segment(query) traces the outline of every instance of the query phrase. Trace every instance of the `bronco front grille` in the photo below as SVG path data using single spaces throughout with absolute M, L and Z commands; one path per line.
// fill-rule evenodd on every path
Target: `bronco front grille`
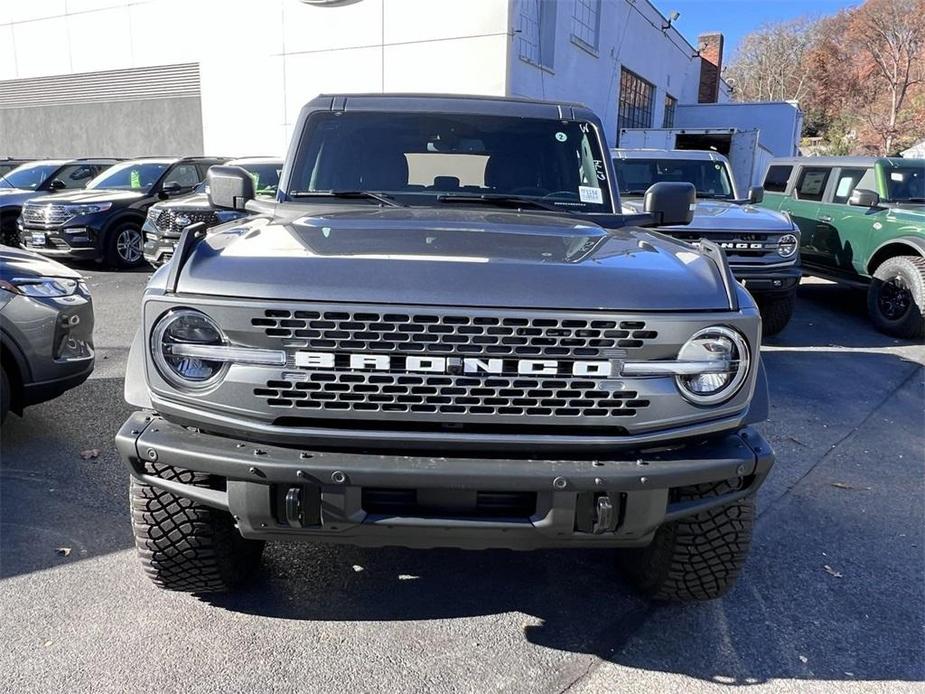
M 264 387 L 255 388 L 253 393 L 274 408 L 352 413 L 356 415 L 380 413 L 548 417 L 573 419 L 580 417 L 631 417 L 650 404 L 648 400 L 638 398 L 637 393 L 613 387 L 613 382 L 569 377 L 545 378 L 497 377 L 482 378 L 454 375 L 395 374 L 321 371 L 296 375 L 287 373 L 286 380 L 269 380 Z
M 783 258 L 777 253 L 779 240 L 782 235 L 789 232 L 747 232 L 743 231 L 721 232 L 705 230 L 701 231 L 687 229 L 680 232 L 672 232 L 672 236 L 681 240 L 693 243 L 704 237 L 720 245 L 730 262 L 734 264 L 764 264 L 786 262 L 787 258 Z
M 657 331 L 648 329 L 644 321 L 630 321 L 545 317 L 505 317 L 456 313 L 411 313 L 335 311 L 316 311 L 267 309 L 261 316 L 252 318 L 252 326 L 262 328 L 267 336 L 295 340 L 306 349 L 334 351 L 363 351 L 414 354 L 444 354 L 522 357 L 605 358 L 624 356 L 627 350 L 640 349 L 658 336 Z

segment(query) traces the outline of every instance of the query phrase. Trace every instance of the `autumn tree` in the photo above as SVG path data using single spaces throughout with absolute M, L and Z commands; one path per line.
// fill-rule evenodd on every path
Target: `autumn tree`
M 807 18 L 787 22 L 766 24 L 743 39 L 724 76 L 733 87 L 736 99 L 742 101 L 772 101 L 801 100 L 806 97 L 810 89 L 809 77 L 803 68 L 807 54 L 816 38 L 816 22 Z
M 852 12 L 845 36 L 846 43 L 859 48 L 855 60 L 855 73 L 865 97 L 866 107 L 863 116 L 879 143 L 880 154 L 892 154 L 897 143 L 910 144 L 913 138 L 925 135 L 925 115 L 918 107 L 918 95 L 925 79 L 925 0 L 869 0 Z

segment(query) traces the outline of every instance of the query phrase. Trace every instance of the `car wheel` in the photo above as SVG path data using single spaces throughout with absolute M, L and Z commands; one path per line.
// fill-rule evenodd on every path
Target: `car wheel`
M 914 256 L 898 256 L 887 259 L 874 272 L 868 290 L 868 310 L 873 324 L 882 332 L 899 337 L 913 339 L 925 336 L 925 258 Z
M 140 227 L 134 224 L 129 223 L 120 225 L 110 231 L 107 237 L 107 244 L 106 261 L 112 267 L 120 269 L 137 267 L 144 262 L 143 250 L 144 240 Z
M 793 313 L 796 296 L 792 293 L 785 296 L 767 299 L 759 298 L 757 302 L 762 319 L 762 331 L 763 337 L 776 335 L 785 328 L 791 319 Z
M 5 369 L 0 365 L 0 425 L 4 422 L 8 414 L 11 400 L 10 383 Z
M 228 591 L 239 586 L 252 577 L 258 567 L 265 542 L 241 538 L 230 514 L 149 485 L 132 480 L 130 484 L 131 516 L 136 547 L 145 572 L 157 586 L 169 590 L 199 593 Z M 179 483 L 208 487 L 211 481 L 209 475 L 148 462 L 146 473 Z
M 750 496 L 727 505 L 661 525 L 649 547 L 621 551 L 621 564 L 625 574 L 640 592 L 656 601 L 679 602 L 711 600 L 722 596 L 732 587 L 745 562 L 750 545 L 755 514 L 755 497 Z M 726 481 L 673 489 L 674 501 L 686 501 L 730 493 L 736 488 Z

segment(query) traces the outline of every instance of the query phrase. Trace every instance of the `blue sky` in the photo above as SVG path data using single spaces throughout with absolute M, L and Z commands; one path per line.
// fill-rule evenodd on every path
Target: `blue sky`
M 725 36 L 725 58 L 731 58 L 741 37 L 765 23 L 793 19 L 803 16 L 819 16 L 833 14 L 841 9 L 857 5 L 860 1 L 838 0 L 652 0 L 656 7 L 667 17 L 673 9 L 680 12 L 681 16 L 675 25 L 690 43 L 696 47 L 696 39 L 699 34 L 712 31 L 722 32 Z

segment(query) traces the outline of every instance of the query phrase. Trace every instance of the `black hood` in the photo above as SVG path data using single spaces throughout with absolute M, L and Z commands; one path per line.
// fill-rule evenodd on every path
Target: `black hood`
M 148 194 L 138 191 L 106 189 L 81 189 L 34 198 L 29 204 L 87 204 L 107 202 L 118 203 L 130 203 L 149 196 Z
M 9 281 L 14 278 L 49 277 L 59 277 L 76 279 L 82 277 L 79 273 L 57 262 L 30 251 L 6 246 L 0 246 L 0 279 Z
M 209 295 L 335 302 L 429 304 L 452 306 L 632 310 L 727 310 L 727 294 L 717 266 L 690 246 L 635 227 L 609 232 L 592 223 L 553 214 L 450 208 L 338 208 L 338 212 L 325 212 L 323 207 L 278 206 L 276 218 L 263 216 L 216 228 L 197 247 L 182 270 L 178 291 Z M 166 275 L 160 272 L 155 282 L 163 282 Z

